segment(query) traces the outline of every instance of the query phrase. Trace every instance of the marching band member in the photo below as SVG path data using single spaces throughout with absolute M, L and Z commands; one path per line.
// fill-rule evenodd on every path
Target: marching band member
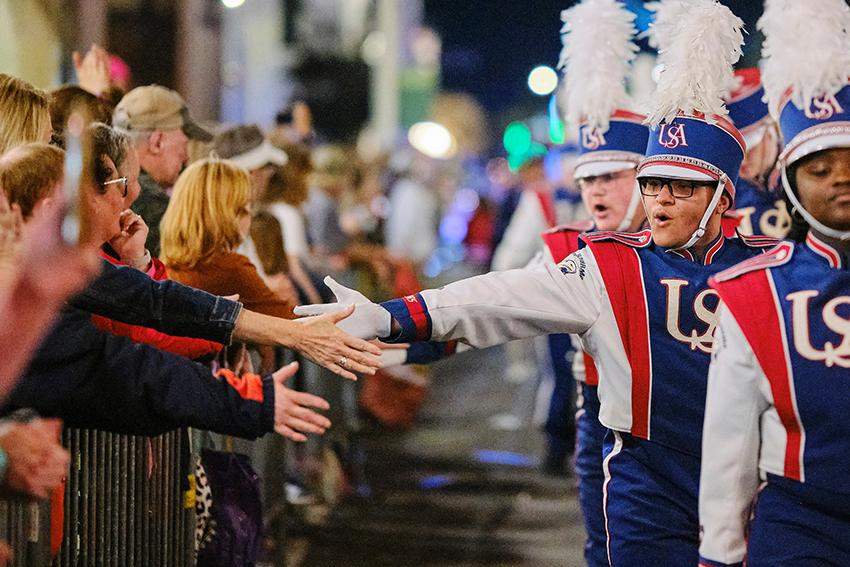
M 775 122 L 770 116 L 767 105 L 763 100 L 764 93 L 758 68 L 739 69 L 734 73 L 740 83 L 726 101 L 730 120 L 743 135 L 747 146 L 746 154 L 742 164 L 736 189 L 736 198 L 734 214 L 738 221 L 737 228 L 739 233 L 749 236 L 756 234 L 779 238 L 784 238 L 789 230 L 791 222 L 782 194 L 778 189 L 778 180 L 775 167 L 780 148 L 780 141 Z
M 646 155 L 637 168 L 637 176 L 651 230 L 637 233 L 610 232 L 582 236 L 586 246 L 559 263 L 483 275 L 377 305 L 356 292 L 329 281 L 339 303 L 357 305 L 354 315 L 340 326 L 359 336 L 398 342 L 456 339 L 480 347 L 535 335 L 562 332 L 580 334 L 585 350 L 593 356 L 599 371 L 600 422 L 610 430 L 605 442 L 603 499 L 610 565 L 696 565 L 698 558 L 698 528 L 697 507 L 701 437 L 707 372 L 718 303 L 717 293 L 708 288 L 708 277 L 762 252 L 761 248 L 776 243 L 773 239 L 725 238 L 721 232 L 721 217 L 734 200 L 736 181 L 745 146 L 742 136 L 724 117 L 723 97 L 733 82 L 732 65 L 740 55 L 742 21 L 713 0 L 695 0 L 667 13 L 676 12 L 656 22 L 666 39 L 660 53 L 665 69 L 659 82 Z M 297 314 L 320 314 L 339 305 L 317 305 L 298 308 Z
M 638 231 L 646 221 L 636 180 L 636 169 L 646 150 L 649 132 L 643 123 L 645 116 L 622 109 L 628 104 L 625 81 L 631 62 L 638 50 L 635 44 L 634 13 L 615 0 L 586 0 L 561 13 L 563 46 L 559 64 L 564 76 L 559 94 L 567 125 L 580 124 L 578 139 L 581 152 L 573 173 L 591 221 L 557 227 L 546 232 L 542 236 L 551 260 L 558 262 L 585 246 L 579 237 L 584 233 L 598 231 Z M 606 429 L 599 421 L 598 372 L 591 356 L 582 350 L 580 340 L 574 340 L 575 352 L 572 371 L 577 389 L 575 468 L 578 482 L 578 496 L 587 536 L 583 555 L 589 567 L 608 566 L 608 560 L 603 503 L 603 484 L 602 449 Z
M 772 114 L 778 118 L 785 145 L 780 157 L 782 182 L 796 222 L 804 227 L 796 241 L 785 241 L 765 255 L 718 274 L 711 284 L 723 301 L 709 378 L 703 447 L 700 517 L 704 532 L 700 550 L 702 566 L 747 565 L 754 567 L 850 565 L 850 375 L 850 277 L 847 270 L 850 254 L 850 10 L 843 0 L 820 0 L 801 3 L 790 0 L 770 0 L 758 25 L 765 35 L 763 79 Z

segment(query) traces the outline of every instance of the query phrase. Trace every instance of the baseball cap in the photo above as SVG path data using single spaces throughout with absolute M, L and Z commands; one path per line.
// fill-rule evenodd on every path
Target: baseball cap
M 189 138 L 205 142 L 212 140 L 212 134 L 198 125 L 190 116 L 184 99 L 176 91 L 157 85 L 149 85 L 136 88 L 128 92 L 117 105 L 113 113 L 113 126 L 129 131 L 147 132 L 145 131 L 182 129 Z

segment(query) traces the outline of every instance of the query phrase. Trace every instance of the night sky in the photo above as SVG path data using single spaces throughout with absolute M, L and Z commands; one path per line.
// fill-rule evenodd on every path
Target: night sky
M 561 26 L 560 11 L 573 4 L 563 0 L 491 0 L 475 2 L 460 2 L 456 0 L 425 0 L 425 22 L 436 30 L 443 39 L 443 65 L 442 88 L 449 91 L 464 91 L 473 95 L 493 114 L 503 113 L 512 107 L 545 106 L 545 101 L 529 92 L 526 83 L 527 75 L 532 68 L 540 64 L 556 65 L 561 46 L 559 32 Z M 758 35 L 755 31 L 755 22 L 761 12 L 761 2 L 757 0 L 723 0 L 745 23 L 746 34 L 745 60 L 749 65 L 758 61 Z M 626 4 L 642 5 L 641 1 L 630 1 Z

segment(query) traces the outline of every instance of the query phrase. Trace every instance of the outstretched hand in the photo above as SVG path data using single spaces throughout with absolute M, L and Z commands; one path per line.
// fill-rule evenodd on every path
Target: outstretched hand
M 329 276 L 324 279 L 324 282 L 335 295 L 337 302 L 326 304 L 316 304 L 296 307 L 294 312 L 298 315 L 322 315 L 338 311 L 342 308 L 354 306 L 354 313 L 337 321 L 338 327 L 344 331 L 359 338 L 368 340 L 390 336 L 392 318 L 388 311 L 371 301 L 358 291 L 343 286 Z
M 324 315 L 299 319 L 295 321 L 303 331 L 298 338 L 294 348 L 315 362 L 346 378 L 357 380 L 354 372 L 372 374 L 380 367 L 378 357 L 381 351 L 378 347 L 345 331 L 340 324 L 355 312 L 355 307 L 351 306 L 341 309 L 337 305 L 334 310 L 328 310 Z
M 276 371 L 272 376 L 274 382 L 275 400 L 274 426 L 277 433 L 296 442 L 303 442 L 307 440 L 305 433 L 323 434 L 331 425 L 331 421 L 313 409 L 328 410 L 330 407 L 327 401 L 320 397 L 304 392 L 299 392 L 286 387 L 284 383 L 298 371 L 298 362 L 293 362 Z

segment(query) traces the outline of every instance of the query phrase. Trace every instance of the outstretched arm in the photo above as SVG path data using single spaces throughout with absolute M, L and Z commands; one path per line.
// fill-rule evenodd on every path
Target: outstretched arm
M 526 337 L 557 332 L 582 333 L 588 330 L 599 316 L 604 291 L 589 250 L 583 250 L 570 257 L 587 268 L 578 273 L 550 264 L 529 268 L 491 273 L 459 281 L 436 290 L 427 290 L 418 294 L 385 302 L 379 306 L 370 302 L 358 292 L 340 286 L 331 280 L 329 284 L 340 302 L 329 306 L 315 305 L 296 308 L 296 314 L 308 315 L 319 314 L 342 305 L 356 305 L 355 313 L 345 322 L 347 331 L 362 338 L 380 338 L 387 342 L 444 341 L 457 340 L 475 347 L 484 347 Z

